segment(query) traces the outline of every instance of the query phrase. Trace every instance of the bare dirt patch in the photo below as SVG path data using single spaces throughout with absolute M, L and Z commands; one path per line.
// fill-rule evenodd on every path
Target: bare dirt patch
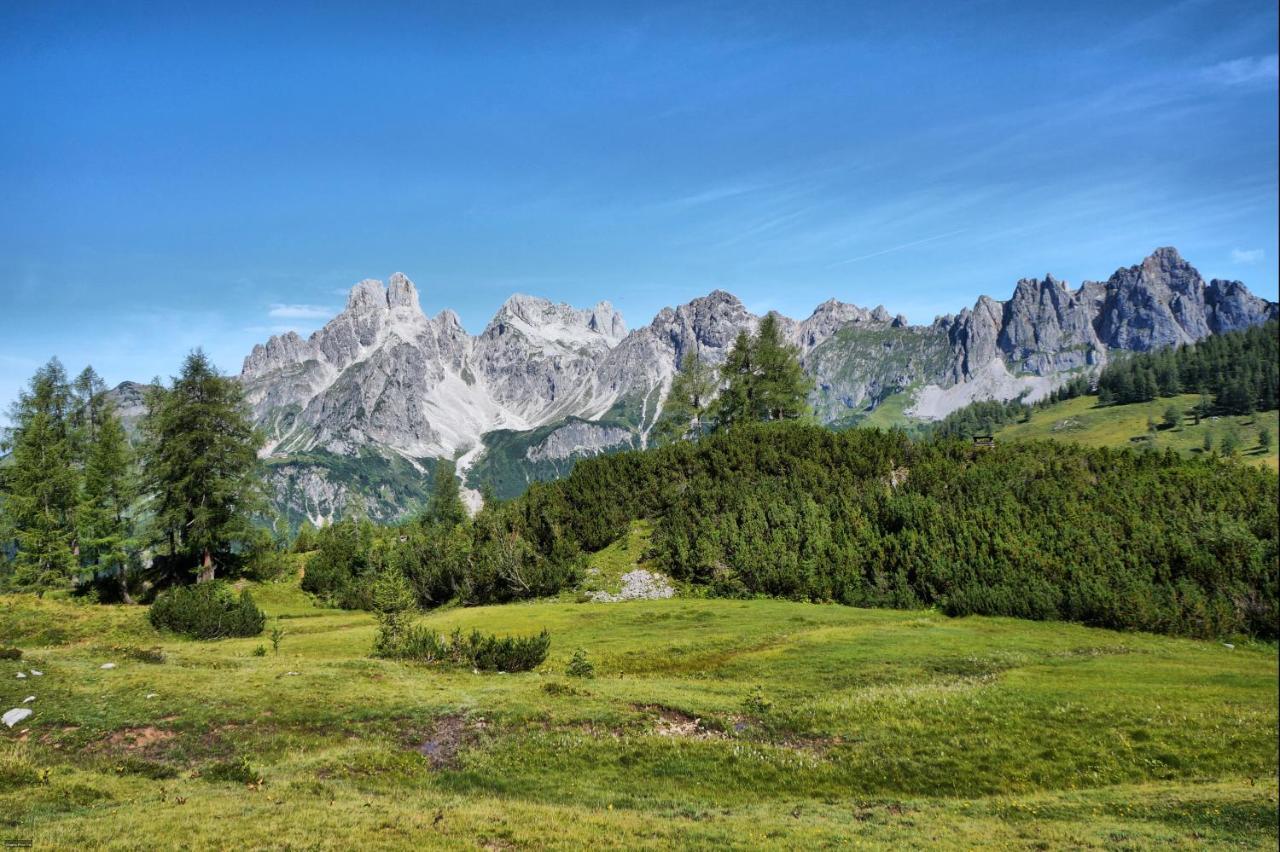
M 108 735 L 97 743 L 93 750 L 100 750 L 113 754 L 149 757 L 160 757 L 167 749 L 167 744 L 177 736 L 174 731 L 153 726 L 144 726 L 118 730 Z
M 672 708 L 659 705 L 648 705 L 635 708 L 655 715 L 650 731 L 659 736 L 692 739 L 709 739 L 724 738 L 725 734 L 721 731 L 705 725 L 702 719 Z
M 482 718 L 470 721 L 459 715 L 450 715 L 437 718 L 427 733 L 416 733 L 409 736 L 408 746 L 426 758 L 431 769 L 435 771 L 456 767 L 459 752 L 474 742 L 480 732 L 488 726 Z

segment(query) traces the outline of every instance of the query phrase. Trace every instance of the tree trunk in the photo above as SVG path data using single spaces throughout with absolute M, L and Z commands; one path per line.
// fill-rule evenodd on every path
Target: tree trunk
M 129 606 L 137 603 L 131 596 L 128 589 L 126 570 L 123 565 L 119 568 L 118 579 L 121 597 L 122 601 Z
M 214 580 L 214 567 L 213 558 L 210 550 L 206 547 L 203 553 L 203 558 L 202 567 L 197 580 L 198 584 Z

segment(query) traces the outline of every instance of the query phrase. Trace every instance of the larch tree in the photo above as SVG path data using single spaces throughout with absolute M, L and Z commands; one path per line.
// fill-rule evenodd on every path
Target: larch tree
M 127 581 L 128 570 L 139 557 L 140 543 L 136 535 L 133 509 L 139 493 L 132 449 L 124 428 L 110 403 L 101 406 L 94 412 L 94 428 L 86 449 L 81 506 L 78 515 L 82 548 L 81 561 L 93 567 L 96 572 L 106 572 L 116 578 L 121 600 L 133 604 Z
M 705 428 L 705 421 L 717 385 L 715 371 L 695 352 L 688 352 L 684 356 L 665 400 L 663 416 L 657 430 L 660 438 L 678 440 L 700 436 Z
M 11 463 L 2 470 L 5 508 L 16 542 L 13 579 L 16 586 L 41 592 L 68 584 L 76 569 L 78 548 L 75 519 L 81 484 L 70 422 L 71 392 L 63 366 L 54 358 L 38 370 L 11 410 L 12 426 L 4 441 L 11 452 Z
M 197 349 L 186 358 L 180 373 L 167 388 L 158 383 L 148 396 L 148 412 L 143 421 L 144 447 L 144 488 L 149 494 L 156 528 L 174 566 L 185 564 L 196 572 L 199 583 L 214 579 L 216 566 L 235 546 L 253 539 L 252 516 L 263 507 L 257 450 L 261 442 L 238 382 L 220 375 L 203 352 Z
M 756 388 L 755 397 L 756 419 L 769 420 L 793 420 L 803 417 L 808 411 L 807 397 L 813 386 L 813 380 L 804 373 L 800 363 L 798 350 L 783 339 L 776 313 L 769 313 L 762 321 L 753 342 Z
M 456 475 L 456 468 L 453 462 L 441 461 L 435 467 L 433 472 L 432 491 L 422 518 L 424 524 L 441 524 L 451 527 L 465 522 L 467 518 L 466 507 L 462 500 L 459 481 Z
M 717 426 L 728 429 L 736 424 L 753 421 L 755 411 L 754 396 L 755 390 L 754 355 L 751 336 L 744 330 L 738 333 L 725 361 L 719 369 L 720 377 L 723 386 L 715 407 Z

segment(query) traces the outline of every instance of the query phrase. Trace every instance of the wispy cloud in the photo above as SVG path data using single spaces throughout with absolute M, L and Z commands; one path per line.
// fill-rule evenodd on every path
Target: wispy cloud
M 947 238 L 965 232 L 968 228 L 962 228 L 945 233 L 905 243 L 856 257 L 829 264 L 826 268 L 832 268 L 850 264 L 931 242 Z
M 335 314 L 334 310 L 321 306 L 302 304 L 272 304 L 268 313 L 270 317 L 280 319 L 327 319 Z
M 1275 82 L 1280 74 L 1280 64 L 1277 53 L 1261 57 L 1243 57 L 1218 63 L 1205 69 L 1202 74 L 1206 80 L 1224 85 L 1235 86 L 1257 83 Z
M 1253 264 L 1262 260 L 1264 256 L 1264 250 L 1258 249 L 1243 250 L 1238 248 L 1231 251 L 1231 259 L 1233 263 L 1242 264 Z

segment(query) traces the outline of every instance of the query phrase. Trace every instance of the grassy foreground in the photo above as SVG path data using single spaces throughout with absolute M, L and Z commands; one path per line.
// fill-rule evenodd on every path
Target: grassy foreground
M 32 840 L 37 848 L 472 848 L 819 847 L 1274 848 L 1277 826 L 1277 655 L 1273 646 L 1181 640 L 1055 624 L 767 601 L 675 600 L 613 604 L 539 603 L 446 611 L 423 617 L 433 626 L 513 633 L 553 632 L 552 655 L 538 672 L 514 675 L 446 671 L 369 658 L 375 625 L 368 614 L 319 609 L 292 582 L 256 587 L 259 601 L 287 632 L 278 655 L 253 656 L 263 639 L 195 643 L 155 634 L 140 608 L 98 607 L 14 596 L 0 599 L 0 643 L 24 648 L 23 660 L 0 662 L 0 704 L 35 710 L 12 730 L 0 726 L 0 841 Z M 586 648 L 598 674 L 591 681 L 565 677 L 564 666 L 576 648 Z M 126 649 L 163 646 L 165 663 L 142 662 Z

